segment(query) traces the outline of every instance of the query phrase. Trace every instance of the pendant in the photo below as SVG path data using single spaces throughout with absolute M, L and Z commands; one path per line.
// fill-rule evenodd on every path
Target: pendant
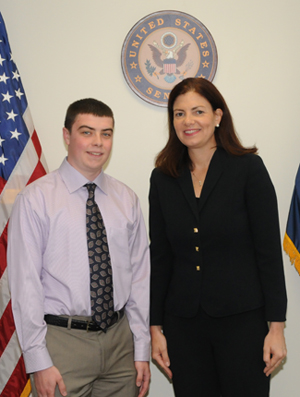
M 200 188 L 202 187 L 203 183 L 202 181 L 197 179 L 196 175 L 192 172 L 192 176 L 198 181 Z

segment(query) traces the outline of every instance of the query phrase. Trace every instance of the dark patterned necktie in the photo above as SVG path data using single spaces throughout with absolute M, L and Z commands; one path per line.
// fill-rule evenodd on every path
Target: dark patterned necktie
M 112 317 L 114 313 L 112 276 L 112 271 L 105 227 L 99 208 L 95 200 L 94 194 L 96 185 L 92 183 L 84 185 L 87 187 L 89 195 L 86 205 L 86 220 L 88 252 L 90 268 L 90 280 L 91 308 L 92 318 L 104 331 L 110 325 Z

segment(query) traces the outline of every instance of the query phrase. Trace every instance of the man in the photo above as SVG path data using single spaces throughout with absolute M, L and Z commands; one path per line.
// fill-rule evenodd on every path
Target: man
M 149 302 L 149 266 L 148 241 L 138 199 L 131 189 L 103 172 L 103 167 L 109 157 L 112 147 L 114 123 L 113 113 L 107 105 L 94 99 L 83 99 L 71 104 L 67 111 L 63 136 L 68 149 L 68 155 L 58 170 L 52 172 L 29 185 L 17 197 L 10 220 L 8 243 L 8 266 L 13 312 L 17 331 L 24 357 L 27 372 L 31 374 L 34 395 L 40 397 L 66 396 L 121 397 L 144 396 L 148 389 L 150 377 L 149 364 L 149 345 L 150 341 L 148 320 Z

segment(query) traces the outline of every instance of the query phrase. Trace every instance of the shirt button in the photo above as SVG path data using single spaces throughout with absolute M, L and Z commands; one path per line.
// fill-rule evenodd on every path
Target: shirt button
M 199 247 L 197 246 L 196 245 L 195 249 L 198 253 L 199 250 Z
M 198 233 L 198 228 L 194 228 L 194 233 Z
M 196 270 L 199 271 L 200 271 L 200 266 L 196 266 Z

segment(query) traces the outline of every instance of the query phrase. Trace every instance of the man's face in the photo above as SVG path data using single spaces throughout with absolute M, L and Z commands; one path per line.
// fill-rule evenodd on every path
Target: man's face
M 63 135 L 65 142 L 68 147 L 68 162 L 78 171 L 88 179 L 92 181 L 99 175 L 110 154 L 112 148 L 113 130 L 113 119 L 110 117 L 101 117 L 90 114 L 78 114 L 70 131 L 63 127 Z

